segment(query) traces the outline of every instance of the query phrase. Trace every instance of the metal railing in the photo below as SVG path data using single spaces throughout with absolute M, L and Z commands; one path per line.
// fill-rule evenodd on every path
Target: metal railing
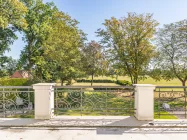
M 32 86 L 0 86 L 0 117 L 12 117 L 17 118 L 15 117 L 27 118 L 34 117 L 34 92 Z
M 134 87 L 132 86 L 79 86 L 65 86 L 67 87 L 61 86 L 62 87 L 57 86 L 55 88 L 54 86 L 55 96 L 55 114 L 58 115 L 75 115 L 73 116 L 82 115 L 80 116 L 87 115 L 91 116 L 106 115 L 125 115 L 129 116 L 130 115 L 134 115 Z
M 154 106 L 155 118 L 172 119 L 186 119 L 187 117 L 187 91 L 186 93 L 187 87 L 183 86 L 157 86 L 155 90 L 155 92 L 154 99 L 155 97 Z

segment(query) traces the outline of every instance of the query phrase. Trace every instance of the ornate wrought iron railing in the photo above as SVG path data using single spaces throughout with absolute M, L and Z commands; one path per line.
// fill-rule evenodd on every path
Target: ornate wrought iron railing
M 32 87 L 30 86 L 0 86 L 0 117 L 19 117 L 28 118 L 33 117 L 34 111 L 34 92 Z
M 187 87 L 181 86 L 157 86 L 155 90 L 155 92 L 154 99 L 155 97 L 154 106 L 155 118 L 172 119 L 186 119 L 187 117 Z
M 73 116 L 82 115 L 96 116 L 99 115 L 134 115 L 134 87 L 130 86 L 115 86 L 111 87 L 99 86 L 98 87 L 94 86 L 69 86 L 65 87 L 61 86 L 61 87 L 56 86 L 55 88 L 54 86 L 55 94 L 55 114 L 58 115 L 75 115 Z

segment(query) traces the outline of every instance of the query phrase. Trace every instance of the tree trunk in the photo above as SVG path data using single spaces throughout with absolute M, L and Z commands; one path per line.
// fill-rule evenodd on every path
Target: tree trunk
M 137 84 L 138 83 L 138 79 L 139 78 L 135 77 L 135 83 L 133 84 Z
M 182 81 L 182 86 L 186 86 L 186 81 Z M 186 89 L 186 88 L 184 88 L 184 92 L 187 96 Z
M 137 84 L 138 82 L 138 78 L 136 77 L 132 77 L 132 81 L 131 79 L 132 84 Z
M 62 80 L 61 78 L 61 86 L 63 86 L 64 82 L 63 78 Z
M 93 81 L 94 75 L 92 72 L 92 75 L 91 86 L 93 85 Z
M 116 82 L 118 79 L 118 73 L 116 76 Z

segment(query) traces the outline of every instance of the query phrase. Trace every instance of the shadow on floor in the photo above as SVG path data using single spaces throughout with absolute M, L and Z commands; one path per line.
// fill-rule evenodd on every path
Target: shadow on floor
M 10 129 L 11 130 L 36 130 L 40 131 L 44 130 L 59 131 L 67 131 L 80 130 L 84 131 L 85 130 L 96 131 L 96 134 L 101 135 L 121 135 L 127 133 L 138 133 L 147 134 L 174 133 L 187 133 L 187 127 L 182 127 L 177 128 L 173 127 L 169 128 L 163 127 L 164 125 L 173 126 L 180 124 L 181 125 L 185 125 L 187 126 L 187 121 L 165 121 L 167 120 L 161 121 L 139 121 L 135 118 L 131 116 L 126 116 L 116 117 L 118 116 L 98 117 L 93 116 L 83 117 L 68 116 L 64 117 L 60 117 L 49 120 L 42 120 L 14 118 L 4 118 L 0 119 L 0 130 Z M 154 125 L 161 126 L 158 128 L 150 128 L 150 127 L 154 122 Z

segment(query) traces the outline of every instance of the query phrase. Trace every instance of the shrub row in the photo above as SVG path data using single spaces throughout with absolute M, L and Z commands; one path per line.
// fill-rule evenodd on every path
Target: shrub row
M 3 78 L 1 79 L 0 80 L 0 86 L 29 86 L 37 82 L 35 82 L 35 81 L 27 79 L 21 78 Z M 94 83 L 116 83 L 116 84 L 129 86 L 132 85 L 131 82 L 124 80 L 116 80 L 118 81 L 112 80 L 93 80 Z M 83 79 L 81 80 L 77 80 L 77 82 L 91 83 L 91 80 L 87 80 Z
M 28 79 L 22 78 L 1 78 L 0 81 L 0 86 L 30 86 L 36 82 L 33 81 Z
M 132 83 L 128 81 L 124 80 L 120 80 L 114 81 L 116 80 L 93 80 L 93 83 L 116 83 L 116 84 L 129 86 L 133 84 Z M 85 83 L 91 83 L 92 80 L 80 79 L 82 80 L 77 80 L 78 83 L 82 82 Z
M 115 83 L 117 81 L 113 80 L 93 80 L 93 83 Z M 92 80 L 85 79 L 81 79 L 76 81 L 79 83 L 81 82 L 86 83 L 91 83 Z
M 131 86 L 133 84 L 131 82 L 124 80 L 118 80 L 117 79 L 116 84 L 128 86 Z

